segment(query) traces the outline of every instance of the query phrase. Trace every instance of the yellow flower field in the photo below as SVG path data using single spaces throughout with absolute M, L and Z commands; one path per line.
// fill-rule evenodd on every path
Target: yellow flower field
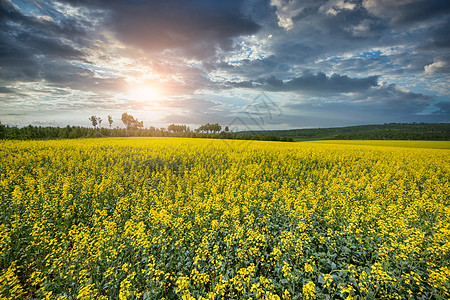
M 0 299 L 324 299 L 423 298 L 446 299 L 450 297 L 450 142 L 314 142 L 292 143 L 169 138 L 101 139 L 42 141 L 0 141 Z

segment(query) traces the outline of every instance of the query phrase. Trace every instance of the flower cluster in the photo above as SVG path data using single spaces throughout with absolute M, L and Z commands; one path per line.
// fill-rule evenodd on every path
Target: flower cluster
M 42 141 L 1 141 L 0 172 L 0 299 L 7 299 L 270 299 L 399 299 L 420 298 L 446 299 L 450 297 L 450 155 L 448 142 L 381 142 L 343 141 L 298 143 L 252 142 L 171 138 L 127 139 L 109 139 Z

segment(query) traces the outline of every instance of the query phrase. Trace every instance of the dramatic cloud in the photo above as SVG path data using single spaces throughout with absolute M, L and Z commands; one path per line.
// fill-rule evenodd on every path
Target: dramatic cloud
M 169 49 L 178 49 L 184 53 L 201 57 L 213 54 L 217 47 L 228 49 L 231 44 L 231 38 L 243 35 L 247 35 L 257 32 L 260 26 L 241 12 L 242 2 L 238 0 L 218 1 L 191 0 L 185 1 L 170 0 L 160 1 L 135 1 L 131 3 L 126 1 L 89 1 L 67 0 L 67 2 L 75 6 L 93 7 L 107 11 L 110 15 L 105 25 L 113 29 L 117 36 L 122 42 L 136 46 L 146 51 L 154 52 Z
M 439 104 L 440 108 L 438 114 L 437 112 L 432 115 L 419 116 L 417 114 L 427 107 L 433 102 L 433 98 L 422 94 L 418 94 L 400 89 L 394 85 L 373 87 L 364 93 L 360 92 L 347 94 L 347 101 L 343 101 L 338 98 L 316 98 L 315 101 L 305 101 L 298 103 L 287 103 L 284 110 L 294 115 L 289 116 L 285 116 L 291 126 L 308 126 L 308 123 L 320 125 L 319 119 L 330 127 L 333 124 L 342 126 L 347 125 L 355 125 L 367 123 L 391 123 L 409 116 L 411 122 L 441 122 L 446 120 L 446 113 L 443 108 L 444 104 Z M 296 120 L 295 115 L 299 116 Z
M 397 25 L 403 25 L 420 22 L 431 18 L 445 16 L 450 12 L 450 5 L 447 1 L 435 0 L 422 1 L 420 0 L 398 0 L 394 1 L 388 0 L 364 0 L 363 3 L 364 8 L 370 13 L 380 18 L 389 20 Z
M 292 91 L 306 92 L 316 94 L 341 93 L 356 92 L 354 91 L 366 90 L 369 88 L 377 85 L 378 76 L 373 76 L 365 78 L 350 78 L 345 75 L 333 74 L 329 77 L 323 73 L 313 74 L 309 72 L 305 72 L 301 77 L 297 77 L 286 81 L 280 80 L 273 76 L 263 80 L 260 80 L 255 83 L 247 82 L 249 83 L 238 83 L 238 86 L 243 87 L 262 87 L 264 90 L 276 92 L 283 91 L 285 92 Z
M 206 122 L 239 123 L 246 128 L 282 128 L 336 126 L 391 122 L 450 122 L 448 106 L 450 99 L 450 34 L 450 2 L 438 0 L 234 0 L 224 1 L 206 0 L 168 1 L 118 0 L 52 0 L 44 1 L 0 0 L 0 122 L 14 125 L 42 124 L 67 125 L 89 125 L 87 118 L 93 114 L 118 118 L 125 110 L 144 120 L 146 125 L 163 126 L 175 122 L 196 126 Z

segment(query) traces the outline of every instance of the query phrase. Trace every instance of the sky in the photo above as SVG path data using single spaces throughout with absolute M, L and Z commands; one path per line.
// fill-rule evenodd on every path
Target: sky
M 69 125 L 90 126 L 89 116 L 95 115 L 103 119 L 102 126 L 108 128 L 107 115 L 114 117 L 112 127 L 122 127 L 121 114 L 126 112 L 143 121 L 145 126 L 165 127 L 170 124 L 186 124 L 194 128 L 205 123 L 218 123 L 233 130 L 313 128 L 391 123 L 432 122 L 450 122 L 450 0 L 283 0 L 147 0 L 0 0 L 0 123 L 12 126 L 64 126 Z

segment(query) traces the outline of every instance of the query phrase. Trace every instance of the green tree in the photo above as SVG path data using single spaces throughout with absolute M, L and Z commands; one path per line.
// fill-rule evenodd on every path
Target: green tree
M 188 129 L 186 125 L 178 125 L 172 124 L 168 126 L 167 130 L 175 133 L 186 132 Z
M 96 116 L 94 115 L 90 117 L 89 120 L 91 121 L 92 125 L 94 128 L 94 129 L 96 128 L 98 124 L 98 120 Z
M 213 124 L 211 126 L 211 131 L 214 133 L 221 132 L 219 131 L 223 128 L 217 123 Z
M 109 127 L 111 130 L 112 122 L 113 124 L 113 119 L 111 115 L 107 115 L 109 116 L 107 117 L 108 119 Z
M 143 126 L 143 121 L 139 121 L 136 117 L 136 119 L 131 115 L 130 115 L 127 113 L 123 113 L 122 116 L 122 121 L 126 127 L 127 135 L 128 135 L 130 129 L 135 129 L 142 128 Z
M 220 132 L 220 131 L 222 127 L 217 123 L 213 124 L 208 123 L 204 125 L 202 125 L 195 131 L 198 132 L 215 133 Z

